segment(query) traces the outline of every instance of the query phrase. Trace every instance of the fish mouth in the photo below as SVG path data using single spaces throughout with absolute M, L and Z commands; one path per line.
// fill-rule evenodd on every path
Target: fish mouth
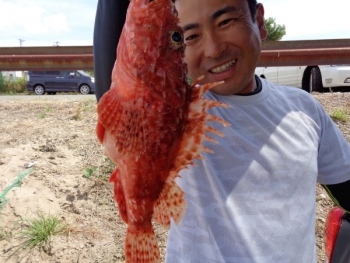
M 237 59 L 234 59 L 220 66 L 210 69 L 209 72 L 214 74 L 218 74 L 228 70 L 233 67 L 236 63 Z

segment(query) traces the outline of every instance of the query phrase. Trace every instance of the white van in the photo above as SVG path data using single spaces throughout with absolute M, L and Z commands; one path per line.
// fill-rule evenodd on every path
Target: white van
M 270 80 L 271 82 L 289 86 L 293 86 L 301 88 L 309 93 L 313 91 L 322 92 L 325 88 L 329 89 L 330 88 L 339 87 L 350 86 L 350 65 L 324 65 L 322 66 L 297 66 L 275 67 L 259 67 L 255 69 L 255 74 L 263 78 Z

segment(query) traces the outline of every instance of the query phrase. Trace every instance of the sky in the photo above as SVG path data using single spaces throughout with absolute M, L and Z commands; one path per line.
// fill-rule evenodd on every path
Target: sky
M 6 47 L 29 46 L 47 46 L 60 45 L 58 46 L 92 45 L 94 21 L 98 0 L 0 0 L 0 47 Z M 275 18 L 278 24 L 285 25 L 287 33 L 282 40 L 338 39 L 345 38 L 350 38 L 350 0 L 261 0 L 265 8 L 265 17 L 271 17 Z

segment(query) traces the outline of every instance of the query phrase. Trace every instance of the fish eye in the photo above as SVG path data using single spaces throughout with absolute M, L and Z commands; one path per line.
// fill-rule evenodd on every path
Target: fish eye
M 171 34 L 171 40 L 176 43 L 181 43 L 183 41 L 183 37 L 181 33 L 177 31 L 173 31 Z

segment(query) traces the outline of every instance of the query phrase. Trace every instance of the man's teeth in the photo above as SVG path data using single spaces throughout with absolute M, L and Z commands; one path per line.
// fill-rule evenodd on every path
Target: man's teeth
M 210 72 L 215 73 L 220 73 L 225 71 L 229 69 L 234 65 L 235 65 L 236 61 L 237 60 L 233 60 L 221 66 L 210 70 Z

